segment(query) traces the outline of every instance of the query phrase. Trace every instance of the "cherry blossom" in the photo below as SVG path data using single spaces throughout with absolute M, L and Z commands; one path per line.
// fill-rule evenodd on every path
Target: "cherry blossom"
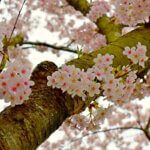
M 150 1 L 148 0 L 121 0 L 123 1 L 117 0 L 111 0 L 111 1 L 115 8 L 114 9 L 114 13 L 115 11 L 114 15 L 119 23 L 131 26 L 135 26 L 139 23 L 143 23 L 147 21 L 149 16 L 150 16 L 149 9 L 150 11 L 149 3 L 150 5 Z
M 92 68 L 90 68 L 86 71 L 78 69 L 80 68 L 75 68 L 75 66 L 64 66 L 60 69 L 52 74 L 52 76 L 47 76 L 48 82 L 48 86 L 52 86 L 53 88 L 58 87 L 56 88 L 61 88 L 64 93 L 66 91 L 73 96 L 77 95 L 83 99 L 84 101 L 85 99 L 85 93 L 87 92 L 90 97 L 100 94 L 102 90 L 105 97 L 106 95 L 106 98 L 114 103 L 121 105 L 125 102 L 127 102 L 131 99 L 133 99 L 131 97 L 136 86 L 137 83 L 138 85 L 137 74 L 136 76 L 137 71 L 131 71 L 131 69 L 127 66 L 128 67 L 123 66 L 121 71 L 119 72 L 123 72 L 127 73 L 127 75 L 125 81 L 122 77 L 116 78 L 114 74 L 113 73 L 113 69 L 112 65 L 114 56 L 112 55 L 107 54 L 103 55 L 99 54 L 98 55 L 94 60 L 95 64 Z M 133 61 L 133 63 L 137 64 L 139 60 L 139 58 L 143 58 L 145 61 L 149 58 L 146 55 L 146 46 L 140 44 L 139 42 L 137 45 L 137 50 L 134 46 L 133 48 L 125 47 L 125 49 L 123 52 L 124 56 L 125 55 Z M 95 83 L 95 79 L 102 81 L 102 84 L 98 83 Z M 137 57 L 134 57 L 136 52 Z M 128 95 L 125 93 L 128 92 Z M 141 63 L 138 64 L 141 65 Z
M 29 79 L 30 77 L 30 69 L 28 65 L 29 64 L 24 64 L 20 58 L 18 58 L 12 62 L 7 64 L 7 68 L 0 74 L 0 87 L 1 91 L 0 92 L 0 98 L 3 99 L 4 97 L 5 102 L 10 102 L 12 106 L 19 105 L 17 104 L 21 104 L 26 100 L 28 100 L 29 96 L 31 93 L 30 85 L 31 86 L 35 85 L 34 84 L 34 82 Z
M 96 20 L 104 15 L 108 12 L 109 12 L 110 8 L 110 4 L 109 6 L 108 2 L 100 0 L 98 0 L 91 3 L 92 6 L 89 13 L 87 15 L 88 18 L 95 22 L 96 22 Z
M 147 49 L 145 45 L 143 45 L 139 42 L 137 45 L 137 49 L 136 47 L 128 48 L 130 47 L 125 47 L 125 49 L 123 53 L 125 56 L 126 54 L 128 58 L 132 60 L 131 61 L 135 64 L 139 63 L 140 66 L 144 67 L 144 64 L 146 60 L 147 62 L 148 58 L 146 55 Z

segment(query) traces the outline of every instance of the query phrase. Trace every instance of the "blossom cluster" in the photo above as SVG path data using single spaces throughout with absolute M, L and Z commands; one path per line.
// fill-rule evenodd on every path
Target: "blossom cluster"
M 70 125 L 71 128 L 76 128 L 81 131 L 83 130 L 90 131 L 88 130 L 93 131 L 99 129 L 99 126 L 100 122 L 104 122 L 105 118 L 106 117 L 110 116 L 112 111 L 113 111 L 113 107 L 111 106 L 110 106 L 107 108 L 103 108 L 99 106 L 98 107 L 97 109 L 92 109 L 92 111 L 91 115 L 86 116 L 82 114 L 76 114 L 67 119 L 65 123 L 69 125 L 68 126 Z
M 67 65 L 62 66 L 62 68 L 52 74 L 52 76 L 49 76 L 47 77 L 48 81 L 47 85 L 49 86 L 53 86 L 53 88 L 58 87 L 56 88 L 61 88 L 64 93 L 66 91 L 74 97 L 76 95 L 82 97 L 83 101 L 87 96 L 86 97 L 86 93 L 88 93 L 88 95 L 92 97 L 96 94 L 100 94 L 100 83 L 97 83 L 93 80 L 96 78 L 100 80 L 101 80 L 107 76 L 112 71 L 112 67 L 108 67 L 110 63 L 111 65 L 113 56 L 111 56 L 108 54 L 104 55 L 106 56 L 101 56 L 100 53 L 97 58 L 93 61 L 98 62 L 98 66 L 96 62 L 96 65 L 92 68 L 90 68 L 86 71 L 80 69 L 75 67 L 74 65 L 66 66 Z M 100 64 L 99 62 L 100 60 L 101 62 Z M 100 66 L 101 70 L 99 68 Z
M 48 81 L 47 85 L 50 86 L 51 86 L 54 88 L 62 88 L 60 89 L 64 92 L 66 92 L 66 91 L 74 97 L 76 95 L 82 97 L 82 99 L 85 99 L 86 95 L 85 93 L 87 92 L 91 97 L 95 95 L 95 93 L 98 94 L 100 93 L 100 84 L 95 82 L 93 82 L 94 78 L 95 78 L 94 74 L 91 69 L 88 69 L 85 73 L 85 71 L 78 68 L 77 68 L 73 65 L 68 66 L 64 65 L 62 68 L 52 74 L 52 76 L 49 76 L 47 77 Z
M 103 82 L 102 87 L 101 87 L 103 90 L 103 94 L 106 98 L 106 99 L 118 104 L 121 104 L 129 99 L 134 89 L 135 85 L 135 83 L 134 83 L 137 77 L 136 75 L 136 71 L 131 71 L 130 73 L 130 67 L 126 66 L 123 66 L 121 71 L 120 69 L 122 76 L 127 73 L 129 74 L 126 77 L 126 79 L 124 79 L 121 77 L 119 77 L 113 73 L 113 69 L 115 69 L 111 66 L 110 66 L 112 63 L 113 56 L 111 56 L 107 54 L 105 56 L 108 56 L 106 57 L 105 57 L 105 61 L 103 62 L 102 56 L 99 54 L 97 58 L 94 59 L 95 65 L 94 65 L 96 77 L 98 80 Z M 127 92 L 128 94 L 128 95 L 126 94 Z
M 119 23 L 131 26 L 134 26 L 138 24 L 139 23 L 144 23 L 147 19 L 148 21 L 148 19 L 150 15 L 150 1 L 148 0 L 111 0 L 111 1 L 114 6 L 114 15 Z
M 136 46 L 138 47 L 131 47 L 133 48 L 127 47 L 126 47 L 123 53 L 124 55 L 128 55 L 126 56 L 131 60 L 133 64 L 135 64 L 139 63 L 140 66 L 144 67 L 144 64 L 147 59 L 148 61 L 148 56 L 147 58 L 146 53 L 147 49 L 145 45 L 141 45 L 141 44 L 139 41 L 137 45 Z
M 62 66 L 62 68 L 55 72 L 50 76 L 47 77 L 48 81 L 47 85 L 52 87 L 54 88 L 58 88 L 62 89 L 63 93 L 67 91 L 73 98 L 76 95 L 80 97 L 84 100 L 89 96 L 92 97 L 98 94 L 103 93 L 107 100 L 109 100 L 120 105 L 127 101 L 131 99 L 134 89 L 135 91 L 136 84 L 138 84 L 137 75 L 136 76 L 137 71 L 131 70 L 130 66 L 123 66 L 116 74 L 114 70 L 117 68 L 113 68 L 112 65 L 114 56 L 109 54 L 105 54 L 105 55 L 98 54 L 98 56 L 93 60 L 95 63 L 92 68 L 88 68 L 86 71 L 82 69 L 77 68 L 73 65 L 67 66 L 66 65 Z M 139 42 L 137 45 L 137 50 L 132 49 L 130 54 L 129 49 L 127 46 L 122 54 L 128 55 L 126 56 L 131 59 L 136 64 L 139 62 L 139 66 L 140 65 L 144 66 L 144 63 L 147 59 L 146 54 L 145 56 L 146 50 L 146 46 L 140 44 Z M 136 53 L 137 57 L 136 59 L 132 55 L 133 52 Z
M 22 62 L 24 61 L 20 59 L 22 58 L 16 58 L 13 62 L 9 63 L 8 63 L 7 67 L 0 75 L 0 99 L 4 99 L 6 103 L 7 102 L 10 102 L 12 106 L 19 105 L 17 104 L 22 104 L 24 101 L 25 99 L 26 101 L 31 93 L 31 89 L 30 86 L 33 86 L 34 84 L 34 82 L 30 80 L 29 81 L 30 75 L 30 70 L 29 66 L 25 63 Z
M 110 4 L 109 6 L 108 2 L 100 0 L 99 0 L 92 2 L 91 6 L 92 5 L 90 10 L 88 14 L 87 15 L 88 18 L 93 21 L 96 22 L 98 18 L 102 17 L 103 15 L 110 11 Z
M 106 46 L 106 38 L 105 36 L 101 34 L 96 32 L 97 28 L 94 25 L 90 23 L 85 23 L 87 24 L 84 24 L 78 28 L 71 31 L 73 31 L 73 37 L 72 37 L 76 42 L 77 43 L 81 45 L 82 47 L 83 45 L 83 52 L 85 53 L 89 53 L 95 50 L 104 46 Z

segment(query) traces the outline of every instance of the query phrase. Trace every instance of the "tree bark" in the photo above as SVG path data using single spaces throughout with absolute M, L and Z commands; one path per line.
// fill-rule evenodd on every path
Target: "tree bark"
M 0 115 L 0 150 L 34 150 L 53 132 L 60 126 L 65 119 L 72 114 L 75 107 L 72 98 L 68 95 L 64 93 L 57 89 L 53 89 L 47 86 L 47 76 L 52 74 L 52 72 L 56 71 L 57 67 L 51 62 L 45 61 L 38 65 L 32 74 L 31 80 L 32 80 L 36 83 L 32 88 L 32 93 L 29 100 L 23 104 L 18 106 L 6 108 Z
M 30 97 L 30 100 L 27 101 L 22 105 L 14 107 L 9 107 L 5 109 L 6 110 L 2 112 L 0 116 L 0 150 L 35 150 L 38 145 L 42 142 L 55 130 L 56 130 L 65 119 L 68 115 L 64 103 L 64 98 L 62 94 L 59 90 L 54 90 L 46 86 L 46 76 L 56 70 L 56 66 L 52 63 L 46 62 L 41 63 L 43 64 L 38 65 L 36 69 L 35 69 L 31 78 L 31 79 L 35 81 L 35 85 L 32 89 L 32 93 Z M 46 68 L 48 69 L 50 70 L 46 70 Z

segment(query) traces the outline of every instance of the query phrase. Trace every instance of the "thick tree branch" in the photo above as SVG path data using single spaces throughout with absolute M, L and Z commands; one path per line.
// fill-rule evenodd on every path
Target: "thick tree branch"
M 9 107 L 3 111 L 0 115 L 0 150 L 35 150 L 37 146 L 41 144 L 50 134 L 58 128 L 61 124 L 70 114 L 74 109 L 73 101 L 70 96 L 62 93 L 61 90 L 54 89 L 47 87 L 47 76 L 58 68 L 52 63 L 47 61 L 38 65 L 34 71 L 33 71 L 31 79 L 36 82 L 32 89 L 32 93 L 29 100 L 24 103 L 23 105 L 14 107 Z
M 81 12 L 81 14 L 82 12 L 84 16 L 85 15 L 89 12 L 90 8 L 90 5 L 87 0 L 67 0 L 67 2 L 77 10 Z
M 28 41 L 24 41 L 19 45 L 23 45 L 21 46 L 26 45 L 30 45 L 34 46 L 32 45 L 37 46 L 43 46 L 55 49 L 55 50 L 69 52 L 77 54 L 77 51 L 75 50 L 73 50 L 67 47 L 63 46 L 57 46 L 43 42 L 36 42 Z
M 58 90 L 56 90 L 52 92 L 51 89 L 47 88 L 45 82 L 46 84 L 46 74 L 51 73 L 56 70 L 56 66 L 54 64 L 50 63 L 44 62 L 37 67 L 33 73 L 32 78 L 35 82 L 36 83 L 32 90 L 33 90 L 31 97 L 30 95 L 30 100 L 24 103 L 23 105 L 14 107 L 13 108 L 9 107 L 2 112 L 0 116 L 0 149 L 3 150 L 35 150 L 38 145 L 45 139 L 49 136 L 49 134 L 59 127 L 59 126 L 64 119 L 68 116 L 65 105 L 63 103 L 64 99 L 63 97 Z M 50 70 L 47 70 L 43 67 L 48 67 L 46 68 Z M 49 91 L 51 91 L 51 94 L 49 94 Z M 56 95 L 58 96 L 60 97 L 56 97 Z

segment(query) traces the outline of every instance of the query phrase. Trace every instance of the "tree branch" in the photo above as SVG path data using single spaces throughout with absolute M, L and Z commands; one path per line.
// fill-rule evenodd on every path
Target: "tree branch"
M 70 142 L 75 142 L 82 139 L 83 138 L 87 137 L 88 136 L 96 134 L 105 132 L 109 132 L 119 130 L 127 130 L 131 129 L 144 131 L 140 128 L 138 127 L 115 127 L 117 128 L 112 128 L 104 130 L 96 131 L 95 131 L 91 133 L 86 134 L 83 136 L 79 138 L 73 140 Z
M 10 36 L 8 40 L 9 43 L 11 39 L 15 29 L 20 15 L 24 5 L 26 1 L 27 0 L 24 0 L 18 14 L 16 19 L 12 30 Z
M 81 14 L 82 12 L 84 16 L 85 15 L 89 12 L 90 8 L 90 5 L 87 0 L 67 0 L 67 2 L 77 10 L 81 12 Z
M 55 50 L 69 52 L 76 54 L 77 54 L 77 51 L 75 50 L 69 49 L 68 47 L 62 46 L 57 46 L 53 45 L 43 42 L 34 42 L 28 41 L 24 41 L 19 45 L 23 45 L 21 46 L 26 45 L 30 45 L 39 46 L 43 46 L 55 49 Z M 31 48 L 30 46 L 29 48 Z
M 143 131 L 145 134 L 145 135 L 148 139 L 150 142 L 150 116 L 147 123 L 147 124 L 143 130 Z
M 70 113 L 74 110 L 74 100 L 68 95 L 67 95 L 60 90 L 47 87 L 47 76 L 51 74 L 58 69 L 53 63 L 45 61 L 38 65 L 33 72 L 31 78 L 36 84 L 32 87 L 32 93 L 28 101 L 25 101 L 25 103 L 19 106 L 11 107 L 6 108 L 0 115 L 0 150 L 35 150 L 37 146 L 41 144 L 50 134 L 56 130 L 67 117 L 71 115 Z
M 109 43 L 110 43 L 114 41 L 120 37 L 122 36 L 122 28 L 125 26 L 118 24 L 116 24 L 114 19 L 104 16 L 98 19 L 97 20 L 95 24 L 96 24 L 99 30 L 98 32 L 104 34 L 106 36 L 108 44 Z M 81 12 L 85 17 L 87 13 L 88 13 L 90 9 L 90 5 L 87 0 L 67 0 L 68 3 L 77 10 Z
M 150 126 L 150 117 L 148 121 L 148 122 L 145 128 L 143 130 L 142 126 L 138 127 L 117 127 L 103 130 L 97 131 L 91 132 L 93 133 L 88 133 L 81 137 L 76 139 L 74 139 L 70 142 L 75 142 L 82 139 L 83 138 L 87 137 L 88 136 L 96 134 L 105 132 L 109 132 L 119 130 L 127 130 L 131 129 L 138 130 L 142 131 L 148 140 L 150 141 L 150 136 L 148 131 Z
M 145 128 L 145 130 L 149 130 L 150 126 L 150 118 L 149 116 L 148 122 Z

